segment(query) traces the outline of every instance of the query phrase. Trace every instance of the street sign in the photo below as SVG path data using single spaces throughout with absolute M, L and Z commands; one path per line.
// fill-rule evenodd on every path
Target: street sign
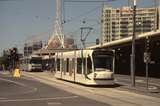
M 150 63 L 151 61 L 151 57 L 150 59 L 151 53 L 149 52 L 144 52 L 144 63 Z

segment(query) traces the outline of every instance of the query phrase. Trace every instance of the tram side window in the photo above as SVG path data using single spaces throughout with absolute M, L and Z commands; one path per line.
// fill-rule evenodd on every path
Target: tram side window
M 61 59 L 60 65 L 61 63 L 60 68 L 61 66 L 61 71 L 65 72 L 62 74 L 66 75 L 66 63 L 64 59 Z
M 69 58 L 67 58 L 66 63 L 67 61 L 66 66 L 66 72 L 69 72 Z
M 71 68 L 74 72 L 75 66 L 75 59 L 72 59 L 72 66 Z
M 60 71 L 60 59 L 57 59 L 57 71 Z
M 89 56 L 87 59 L 87 74 L 91 73 L 92 71 L 92 65 L 91 58 Z
M 82 59 L 78 58 L 77 61 L 77 72 L 78 74 L 82 74 Z
M 83 67 L 84 74 L 87 74 L 86 69 L 86 58 L 83 58 L 83 62 L 82 60 L 83 64 L 82 68 Z

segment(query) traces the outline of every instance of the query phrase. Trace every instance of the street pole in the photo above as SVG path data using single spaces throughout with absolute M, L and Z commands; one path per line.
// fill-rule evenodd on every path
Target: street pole
M 133 13 L 133 30 L 132 43 L 132 48 L 131 61 L 131 86 L 134 87 L 135 87 L 135 42 L 136 36 L 135 35 L 136 29 L 135 31 L 136 27 L 136 0 L 134 0 Z
M 149 64 L 151 61 L 151 57 L 150 59 L 151 54 L 150 49 L 150 42 L 148 37 L 146 38 L 145 47 L 144 60 L 144 61 L 146 65 L 146 87 L 148 91 L 149 85 Z
M 104 18 L 103 20 L 104 16 L 103 17 L 104 12 L 104 2 L 102 3 L 101 14 L 101 33 L 100 40 L 101 40 L 100 44 L 102 47 L 103 43 L 103 39 L 104 40 L 103 38 L 104 36 L 103 32 L 104 28 L 103 30 L 104 26 L 103 28 L 104 24 L 103 26 L 104 22 Z
M 149 66 L 148 62 L 147 60 L 146 65 L 146 87 L 148 91 L 149 83 L 148 84 L 149 80 L 148 75 L 149 75 L 148 72 L 148 64 Z

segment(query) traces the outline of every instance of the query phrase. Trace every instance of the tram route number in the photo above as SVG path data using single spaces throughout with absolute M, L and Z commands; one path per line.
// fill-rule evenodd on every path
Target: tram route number
M 151 61 L 151 56 L 150 58 L 151 54 L 150 52 L 144 52 L 144 63 L 150 63 Z

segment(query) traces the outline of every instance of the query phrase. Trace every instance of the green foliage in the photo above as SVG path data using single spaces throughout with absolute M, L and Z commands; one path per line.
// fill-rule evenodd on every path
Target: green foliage
M 13 49 L 5 50 L 3 52 L 3 56 L 0 57 L 0 66 L 4 65 L 5 67 L 6 70 L 9 66 L 9 64 L 10 66 L 13 61 L 15 62 L 15 63 L 19 61 L 18 50 L 17 48 L 11 48 Z M 12 66 L 15 66 L 15 64 L 12 64 Z
M 6 69 L 9 65 L 9 62 L 8 57 L 9 56 L 5 55 L 1 57 L 0 58 L 0 63 L 2 67 L 2 63 L 5 67 Z

